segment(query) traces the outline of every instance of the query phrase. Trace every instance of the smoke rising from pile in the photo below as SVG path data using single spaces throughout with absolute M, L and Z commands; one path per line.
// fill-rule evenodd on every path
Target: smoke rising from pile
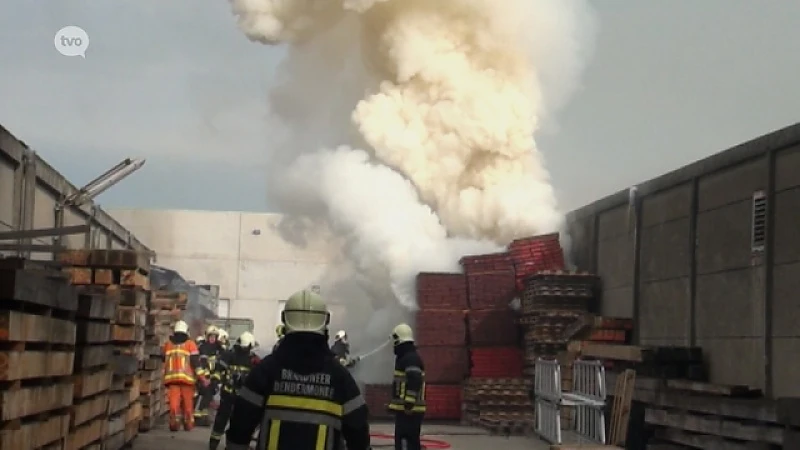
M 355 351 L 366 351 L 385 340 L 392 326 L 414 307 L 414 276 L 421 271 L 457 271 L 461 255 L 494 251 L 514 238 L 556 231 L 563 220 L 541 155 L 533 138 L 543 119 L 564 103 L 576 86 L 578 73 L 583 65 L 593 29 L 584 0 L 230 0 L 240 28 L 251 40 L 267 44 L 287 43 L 289 51 L 278 72 L 270 101 L 280 135 L 271 146 L 270 193 L 290 217 L 293 234 L 330 229 L 341 241 L 343 259 L 322 288 L 327 298 L 346 304 L 347 314 L 332 319 L 349 329 Z

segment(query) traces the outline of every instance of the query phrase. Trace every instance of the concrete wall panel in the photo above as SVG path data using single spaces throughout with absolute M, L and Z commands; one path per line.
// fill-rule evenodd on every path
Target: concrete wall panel
M 779 191 L 793 187 L 800 186 L 800 145 L 795 145 L 787 149 L 782 150 L 776 154 L 775 169 L 775 190 Z
M 612 317 L 633 318 L 634 313 L 633 308 L 633 290 L 632 286 L 626 286 L 610 289 L 605 289 L 602 294 L 602 300 L 600 313 L 604 316 Z
M 602 241 L 630 234 L 633 226 L 632 215 L 633 211 L 629 209 L 627 205 L 622 206 L 606 211 L 599 214 L 599 228 L 598 233 L 599 241 Z
M 644 198 L 642 202 L 642 227 L 648 227 L 654 225 L 660 224 L 677 219 L 687 217 L 691 214 L 691 207 L 692 187 L 692 183 L 685 183 L 675 187 Z
M 597 247 L 595 245 L 595 216 L 591 216 L 578 220 L 573 220 L 567 223 L 566 235 L 561 238 L 564 249 L 570 263 L 583 270 L 596 271 L 595 262 L 595 256 Z
M 9 227 L 13 225 L 14 214 L 13 209 L 15 192 L 14 179 L 14 168 L 8 163 L 4 159 L 0 158 L 0 227 Z
M 688 218 L 674 220 L 642 229 L 640 244 L 640 261 L 641 267 L 640 278 L 642 282 L 688 276 L 690 272 L 690 224 Z
M 312 240 L 296 245 L 283 238 L 280 229 L 282 216 L 275 214 L 241 214 L 241 259 L 259 261 L 267 259 L 271 261 L 298 261 L 323 262 L 327 260 L 328 250 L 328 239 L 316 232 L 311 236 Z
M 767 161 L 765 156 L 754 161 L 741 164 L 725 170 L 702 177 L 699 182 L 698 205 L 699 211 L 708 211 L 740 200 L 751 199 L 754 191 L 767 189 Z
M 800 261 L 800 187 L 796 187 L 776 193 L 774 204 L 775 208 L 774 226 L 775 242 L 780 244 L 775 246 L 773 255 L 775 264 L 782 264 L 796 261 Z
M 673 342 L 678 341 L 683 345 L 689 345 L 690 315 L 690 293 L 689 278 L 681 278 L 642 284 L 640 291 L 640 315 L 639 322 L 640 338 L 643 342 L 666 339 Z
M 698 274 L 704 274 L 749 267 L 752 262 L 751 233 L 752 207 L 752 199 L 748 199 L 729 204 L 724 207 L 700 213 L 697 219 L 697 243 L 696 254 Z
M 633 285 L 633 261 L 634 263 L 633 234 L 599 242 L 598 252 L 598 274 L 602 279 L 604 289 L 610 289 L 629 286 Z
M 705 357 L 708 364 L 710 378 L 715 383 L 731 385 L 748 385 L 755 388 L 765 388 L 765 376 L 764 365 L 765 361 L 763 340 L 759 338 L 716 339 L 712 338 L 698 339 L 698 343 L 703 349 Z
M 800 261 L 796 263 L 776 265 L 773 270 L 772 327 L 772 337 L 800 337 Z M 800 353 L 798 353 L 798 359 L 800 359 Z
M 727 271 L 697 277 L 697 296 L 696 305 L 697 337 L 702 338 L 724 338 L 747 337 L 760 338 L 764 336 L 764 276 L 762 267 L 732 271 Z
M 773 341 L 773 354 L 777 356 L 773 361 L 772 369 L 773 389 L 773 397 L 800 397 L 800 384 L 797 379 L 800 379 L 800 359 L 795 355 L 800 355 L 800 338 L 794 337 L 792 338 L 775 338 Z
M 252 299 L 261 299 L 282 300 L 287 298 L 297 291 L 318 283 L 327 266 L 323 263 L 313 264 L 306 262 L 278 261 L 241 261 L 238 293 L 239 298 Z

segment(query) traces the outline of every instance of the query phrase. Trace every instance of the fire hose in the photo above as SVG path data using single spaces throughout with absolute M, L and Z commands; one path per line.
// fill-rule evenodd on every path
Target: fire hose
M 450 449 L 453 447 L 447 441 L 425 438 L 421 438 L 422 449 Z M 370 433 L 371 440 L 386 440 L 386 443 L 373 443 L 372 448 L 390 447 L 394 447 L 394 435 L 385 433 Z

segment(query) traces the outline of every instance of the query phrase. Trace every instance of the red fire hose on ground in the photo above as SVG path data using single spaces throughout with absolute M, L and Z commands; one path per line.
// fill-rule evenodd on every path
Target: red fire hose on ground
M 370 436 L 373 441 L 373 447 L 394 447 L 394 435 L 385 433 L 371 433 Z M 422 449 L 451 449 L 452 447 L 448 442 L 440 440 L 425 438 L 421 438 Z M 385 440 L 385 443 L 374 443 L 376 440 Z

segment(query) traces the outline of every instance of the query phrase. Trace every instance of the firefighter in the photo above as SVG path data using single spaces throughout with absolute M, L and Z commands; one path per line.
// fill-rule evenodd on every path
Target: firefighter
M 348 341 L 347 335 L 344 330 L 339 330 L 334 337 L 334 343 L 331 348 L 331 350 L 339 362 L 344 366 L 350 368 L 354 366 L 358 361 L 358 357 L 351 358 L 350 353 L 350 345 Z
M 180 427 L 178 417 L 182 410 L 185 431 L 190 431 L 194 426 L 193 407 L 193 399 L 195 391 L 195 384 L 198 378 L 203 378 L 197 371 L 200 365 L 198 348 L 188 335 L 188 323 L 179 320 L 174 326 L 174 333 L 164 345 L 163 351 L 165 366 L 164 382 L 168 393 L 169 413 L 169 426 L 171 431 L 176 432 Z
M 278 347 L 282 341 L 285 335 L 285 326 L 282 324 L 280 324 L 276 326 L 276 332 L 277 340 L 273 347 L 272 352 L 275 352 Z
M 275 450 L 313 450 L 317 449 L 340 450 L 370 450 L 369 429 L 366 404 L 351 374 L 335 360 L 328 345 L 327 332 L 330 316 L 327 306 L 319 294 L 306 290 L 292 295 L 287 301 L 281 316 L 287 334 L 275 352 L 267 356 L 251 372 L 237 396 L 226 437 L 228 450 L 247 450 L 253 433 L 260 424 L 257 448 Z
M 209 407 L 214 399 L 216 388 L 216 384 L 211 379 L 211 375 L 214 369 L 216 360 L 223 350 L 219 338 L 220 330 L 211 324 L 206 330 L 205 335 L 205 342 L 199 346 L 200 362 L 200 366 L 197 373 L 203 377 L 198 379 L 197 390 L 197 394 L 194 413 L 195 423 L 199 426 L 207 427 L 211 425 L 211 421 L 209 415 Z
M 223 353 L 218 359 L 213 376 L 219 382 L 221 402 L 215 418 L 209 443 L 209 450 L 217 450 L 231 414 L 237 391 L 241 388 L 247 375 L 260 360 L 252 353 L 255 346 L 255 338 L 252 333 L 245 331 L 237 340 L 233 348 Z
M 392 398 L 389 404 L 389 409 L 393 411 L 395 416 L 395 450 L 421 450 L 421 428 L 426 408 L 424 400 L 425 384 L 424 364 L 415 346 L 413 332 L 410 326 L 406 324 L 400 324 L 393 329 L 392 338 L 396 357 L 394 370 L 393 393 Z
M 221 346 L 223 350 L 228 350 L 230 349 L 229 342 L 229 336 L 228 332 L 223 329 L 218 329 L 219 337 L 219 341 Z

